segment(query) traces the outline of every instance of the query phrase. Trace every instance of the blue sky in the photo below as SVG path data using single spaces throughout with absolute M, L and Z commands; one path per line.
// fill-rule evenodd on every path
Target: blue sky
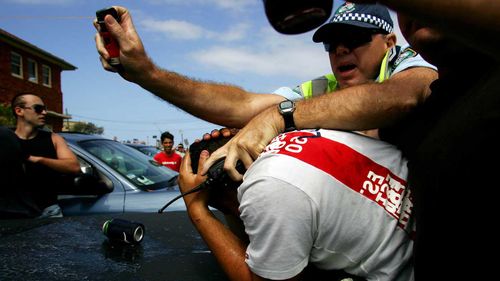
M 57 56 L 78 67 L 76 71 L 64 71 L 62 75 L 63 106 L 75 121 L 91 122 L 105 129 L 104 136 L 110 138 L 117 137 L 119 141 L 137 139 L 153 144 L 153 136 L 167 130 L 174 134 L 177 144 L 181 139 L 181 134 L 190 143 L 204 133 L 220 126 L 202 121 L 163 101 L 136 85 L 123 80 L 119 75 L 105 71 L 100 64 L 94 41 L 95 30 L 92 23 L 96 10 L 113 5 L 125 6 L 130 10 L 137 30 L 150 57 L 161 67 L 201 80 L 234 84 L 252 92 L 267 93 L 282 86 L 292 86 L 329 72 L 330 67 L 327 55 L 321 44 L 313 43 L 311 39 L 314 31 L 299 35 L 288 36 L 277 33 L 268 23 L 260 0 L 133 0 L 115 1 L 79 0 L 0 0 L 0 28 L 5 30 Z M 335 1 L 335 10 L 339 2 Z

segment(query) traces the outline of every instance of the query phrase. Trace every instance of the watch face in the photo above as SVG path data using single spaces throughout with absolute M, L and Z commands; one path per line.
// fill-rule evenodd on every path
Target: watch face
M 294 108 L 294 103 L 292 101 L 286 100 L 288 101 L 284 101 L 279 104 L 279 106 L 281 110 L 286 111 L 290 110 Z

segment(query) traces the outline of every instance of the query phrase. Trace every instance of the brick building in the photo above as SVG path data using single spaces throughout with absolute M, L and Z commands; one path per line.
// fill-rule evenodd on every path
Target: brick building
M 18 93 L 31 92 L 40 96 L 44 101 L 48 109 L 46 118 L 47 126 L 55 132 L 61 132 L 63 125 L 63 120 L 71 117 L 63 114 L 63 94 L 61 88 L 61 72 L 65 70 L 76 70 L 75 66 L 13 35 L 0 28 L 0 103 L 9 105 L 12 98 Z

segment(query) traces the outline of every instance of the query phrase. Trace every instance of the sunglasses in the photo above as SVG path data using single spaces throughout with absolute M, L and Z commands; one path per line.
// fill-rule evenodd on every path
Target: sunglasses
M 37 114 L 41 114 L 42 112 L 47 110 L 46 106 L 44 105 L 39 104 L 35 104 L 29 107 L 22 107 L 20 108 L 26 109 L 30 109 L 37 113 Z
M 337 34 L 335 37 L 330 40 L 324 42 L 324 46 L 326 51 L 330 53 L 335 51 L 339 45 L 343 45 L 350 50 L 352 50 L 369 43 L 372 41 L 372 35 L 377 34 L 387 34 L 383 31 L 378 29 L 366 29 L 362 30 L 358 30 L 350 32 L 346 32 L 341 34 Z

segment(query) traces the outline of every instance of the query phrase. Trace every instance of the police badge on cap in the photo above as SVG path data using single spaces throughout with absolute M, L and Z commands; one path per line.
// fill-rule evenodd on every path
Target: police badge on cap
M 346 26 L 354 26 L 362 28 L 377 29 L 383 30 L 384 32 L 389 33 L 393 31 L 393 22 L 390 16 L 389 11 L 386 7 L 379 4 L 357 4 L 349 2 L 346 2 L 338 8 L 329 22 L 318 29 L 313 36 L 313 42 L 322 42 L 331 37 L 331 34 Z

